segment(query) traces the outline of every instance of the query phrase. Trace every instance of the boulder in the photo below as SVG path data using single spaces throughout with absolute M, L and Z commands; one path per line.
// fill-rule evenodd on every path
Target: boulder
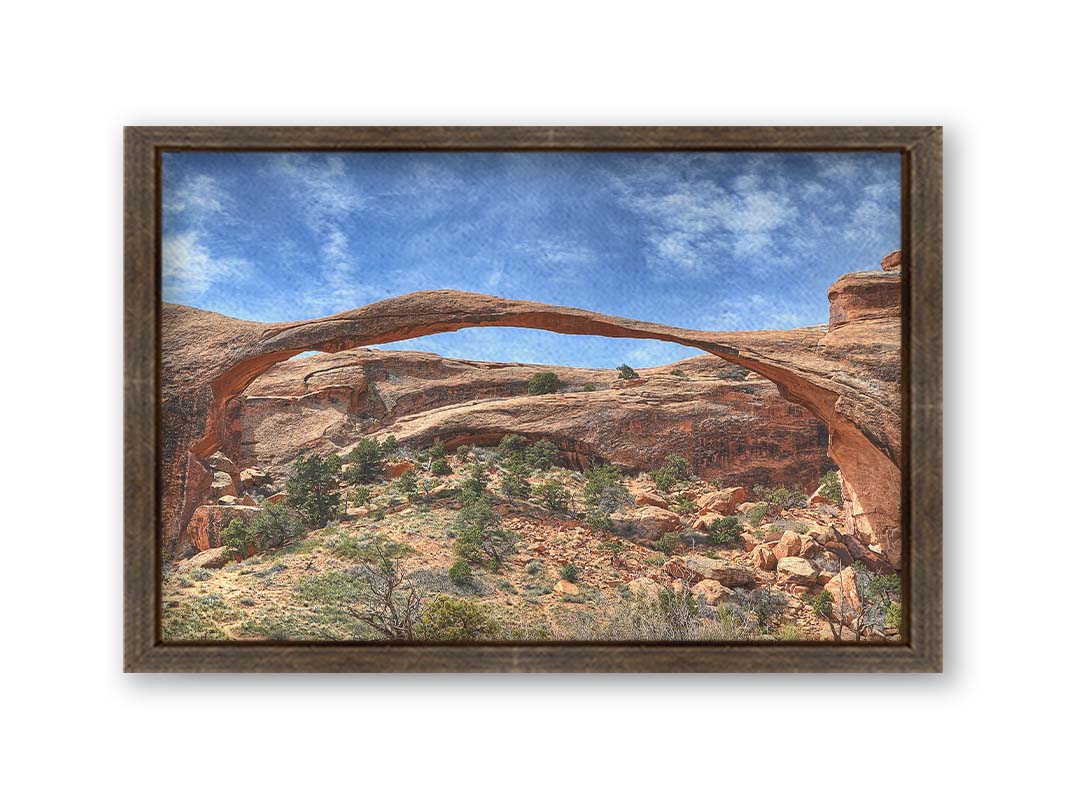
M 220 451 L 217 451 L 208 458 L 206 463 L 211 470 L 216 472 L 221 471 L 228 474 L 236 479 L 239 475 L 240 471 L 236 465 L 230 458 Z
M 752 551 L 753 564 L 757 569 L 770 572 L 775 570 L 777 564 L 777 560 L 771 547 L 762 543 Z
M 775 557 L 780 561 L 784 558 L 799 556 L 802 548 L 802 543 L 800 535 L 793 531 L 785 531 L 782 535 L 780 540 L 773 547 Z
M 269 477 L 265 471 L 256 466 L 251 466 L 240 471 L 240 481 L 242 488 L 256 487 L 264 484 L 269 481 Z
M 816 557 L 820 554 L 822 549 L 818 542 L 812 537 L 806 534 L 800 534 L 800 546 L 799 555 L 804 558 L 810 559 Z
M 279 503 L 283 501 L 287 498 L 287 492 L 283 491 L 271 495 L 266 498 L 269 503 L 275 504 Z
M 406 460 L 401 460 L 384 464 L 384 474 L 386 478 L 390 480 L 398 478 L 410 470 L 415 469 L 415 465 L 411 462 Z
M 825 584 L 825 588 L 832 597 L 832 608 L 835 618 L 844 617 L 847 622 L 852 622 L 862 611 L 862 604 L 856 579 L 856 574 L 852 567 L 847 567 L 833 577 Z
M 713 523 L 720 519 L 724 519 L 724 515 L 716 512 L 703 512 L 694 523 L 694 527 L 696 530 L 705 531 L 709 529 Z
M 553 586 L 553 591 L 559 594 L 574 595 L 580 595 L 580 588 L 570 581 L 560 580 Z
M 778 560 L 777 565 L 778 582 L 785 585 L 804 586 L 812 586 L 816 584 L 818 576 L 818 571 L 808 560 L 797 557 L 786 557 Z
M 652 601 L 657 600 L 662 589 L 660 585 L 653 580 L 647 577 L 640 577 L 629 582 L 625 585 L 628 591 L 634 598 L 643 598 L 647 601 Z
M 219 568 L 233 559 L 228 548 L 223 546 L 219 546 L 202 551 L 188 558 L 181 560 L 176 566 L 177 571 L 183 572 L 198 568 L 211 569 Z
M 893 251 L 881 259 L 880 264 L 883 271 L 890 272 L 895 272 L 900 271 L 902 263 L 902 250 L 898 249 Z
M 762 542 L 755 536 L 748 532 L 743 532 L 739 534 L 739 538 L 746 552 L 751 552 Z
M 724 559 L 714 559 L 697 555 L 677 556 L 668 560 L 664 567 L 665 571 L 672 577 L 681 579 L 691 586 L 705 579 L 715 580 L 727 587 L 745 586 L 754 582 L 754 575 L 746 567 L 734 564 Z
M 739 503 L 743 503 L 747 498 L 747 492 L 744 487 L 732 487 L 706 494 L 697 499 L 696 503 L 701 509 L 714 511 L 724 515 L 730 515 L 735 513 Z
M 847 546 L 844 542 L 834 541 L 823 542 L 824 549 L 835 556 L 843 566 L 848 566 L 852 564 L 854 560 Z
M 716 605 L 734 594 L 732 590 L 724 586 L 718 580 L 705 579 L 694 584 L 690 590 L 695 598 L 699 600 L 703 599 L 707 605 L 712 606 Z
M 238 490 L 232 476 L 223 471 L 217 471 L 213 473 L 212 482 L 210 488 L 210 497 L 215 498 L 230 495 L 236 495 Z
M 620 535 L 627 535 L 649 539 L 657 539 L 664 533 L 676 530 L 681 527 L 681 520 L 679 516 L 671 511 L 654 506 L 644 506 L 624 514 L 610 516 Z
M 640 492 L 635 497 L 635 503 L 637 507 L 648 506 L 654 506 L 664 509 L 668 509 L 668 502 L 660 496 L 650 492 Z
M 814 507 L 823 506 L 834 507 L 835 503 L 817 492 L 811 496 L 808 501 L 808 505 Z
M 187 546 L 198 552 L 221 546 L 219 534 L 233 519 L 239 518 L 250 520 L 261 510 L 257 507 L 230 505 L 207 505 L 196 508 L 186 529 L 185 534 L 179 544 L 178 552 L 184 551 Z
M 228 494 L 217 498 L 217 504 L 224 506 L 233 506 L 238 505 L 238 498 L 232 494 Z

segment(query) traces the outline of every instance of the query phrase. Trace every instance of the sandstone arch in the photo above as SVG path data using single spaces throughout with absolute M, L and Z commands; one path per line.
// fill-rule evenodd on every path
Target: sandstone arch
M 333 352 L 477 326 L 526 327 L 563 333 L 663 340 L 697 348 L 752 370 L 774 381 L 783 397 L 807 407 L 830 431 L 829 455 L 841 469 L 856 533 L 886 554 L 895 567 L 900 565 L 900 273 L 856 273 L 841 278 L 830 290 L 831 325 L 786 331 L 706 332 L 620 318 L 583 310 L 447 290 L 420 292 L 389 299 L 333 316 L 301 322 L 273 324 L 247 322 L 183 306 L 164 304 L 161 318 L 164 346 L 162 376 L 163 470 L 162 506 L 164 545 L 172 545 L 207 492 L 212 475 L 202 462 L 220 447 L 229 403 L 270 366 L 307 350 Z

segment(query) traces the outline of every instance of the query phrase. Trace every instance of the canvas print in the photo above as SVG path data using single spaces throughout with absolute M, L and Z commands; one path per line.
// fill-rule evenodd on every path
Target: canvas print
M 901 165 L 898 153 L 869 152 L 189 152 L 163 154 L 160 498 L 161 632 L 164 641 L 542 642 L 547 641 L 820 641 L 839 646 L 902 641 L 901 402 Z

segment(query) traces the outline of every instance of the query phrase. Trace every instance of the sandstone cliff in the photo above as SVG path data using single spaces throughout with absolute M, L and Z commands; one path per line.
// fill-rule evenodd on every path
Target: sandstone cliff
M 205 463 L 226 441 L 227 409 L 254 379 L 273 365 L 309 349 L 333 352 L 474 326 L 504 326 L 538 328 L 563 333 L 657 339 L 699 348 L 773 380 L 783 397 L 806 407 L 829 429 L 829 456 L 839 465 L 850 504 L 850 525 L 897 567 L 901 558 L 900 500 L 901 430 L 899 272 L 880 272 L 844 277 L 830 289 L 832 326 L 796 330 L 714 333 L 613 317 L 588 311 L 446 290 L 413 293 L 314 321 L 262 325 L 182 306 L 164 304 L 162 311 L 162 506 L 164 546 L 173 544 L 198 505 L 208 496 L 215 472 Z

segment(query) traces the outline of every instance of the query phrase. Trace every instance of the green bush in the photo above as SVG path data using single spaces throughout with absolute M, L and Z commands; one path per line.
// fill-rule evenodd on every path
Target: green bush
M 559 572 L 561 579 L 573 583 L 577 581 L 578 577 L 578 571 L 576 566 L 572 562 L 567 562 L 561 566 Z
M 681 542 L 680 535 L 674 532 L 666 532 L 653 545 L 654 549 L 669 556 L 674 554 L 677 550 Z
M 678 496 L 670 499 L 669 504 L 670 508 L 674 513 L 682 515 L 694 514 L 700 509 L 693 500 L 687 497 L 682 496 Z
M 438 438 L 431 447 L 427 449 L 426 453 L 431 462 L 445 457 L 446 451 L 444 443 Z
M 468 496 L 481 496 L 488 485 L 489 479 L 488 472 L 485 466 L 479 462 L 475 462 L 467 472 L 467 476 L 460 484 L 460 489 L 463 495 Z
M 612 532 L 614 526 L 609 515 L 602 511 L 594 509 L 586 513 L 584 519 L 593 531 L 604 533 Z
M 837 506 L 841 506 L 843 502 L 842 486 L 840 480 L 839 473 L 835 471 L 828 471 L 822 478 L 818 493 L 822 496 L 830 500 Z
M 534 469 L 547 470 L 557 465 L 560 459 L 560 452 L 558 446 L 552 441 L 545 439 L 541 439 L 528 447 L 525 452 L 525 459 L 527 464 Z
M 232 557 L 240 559 L 247 558 L 253 549 L 258 552 L 264 552 L 282 547 L 300 539 L 306 534 L 307 528 L 301 515 L 282 504 L 273 504 L 267 503 L 260 512 L 247 521 L 242 518 L 235 518 L 220 532 L 220 540 Z
M 536 491 L 538 497 L 547 508 L 553 511 L 564 512 L 569 509 L 572 498 L 570 493 L 558 479 L 549 479 L 540 485 Z
M 499 450 L 506 456 L 516 455 L 521 456 L 526 448 L 528 441 L 525 437 L 518 434 L 511 433 L 503 436 L 498 445 Z
M 670 374 L 673 376 L 684 377 L 685 375 L 684 371 L 678 368 L 676 368 L 671 370 Z
M 688 461 L 682 456 L 678 454 L 668 456 L 663 467 L 652 471 L 651 476 L 660 491 L 670 491 L 676 484 L 688 480 L 691 476 L 691 470 Z
M 736 516 L 728 516 L 715 520 L 707 529 L 707 534 L 710 543 L 719 545 L 732 544 L 739 542 L 739 535 L 742 531 L 742 527 L 739 520 Z
M 430 469 L 430 474 L 437 476 L 444 475 L 452 473 L 452 469 L 448 462 L 443 458 L 436 458 L 431 462 Z
M 807 495 L 798 488 L 790 489 L 781 486 L 773 488 L 760 485 L 755 485 L 753 491 L 760 500 L 782 509 L 800 508 L 807 505 Z
M 823 589 L 815 598 L 812 604 L 812 609 L 815 614 L 826 619 L 830 619 L 833 613 L 833 596 L 828 590 Z
M 617 367 L 619 379 L 630 380 L 637 379 L 639 376 L 637 372 L 631 367 L 624 363 Z
M 561 388 L 561 382 L 557 374 L 550 372 L 540 372 L 532 376 L 529 381 L 528 388 L 530 395 L 540 395 L 556 393 Z
M 394 435 L 390 435 L 380 444 L 380 450 L 383 455 L 387 457 L 394 455 L 399 451 L 400 446 L 398 441 Z
M 718 378 L 729 380 L 745 380 L 750 372 L 749 369 L 736 365 L 718 370 L 716 374 Z
M 891 628 L 900 629 L 902 620 L 902 607 L 900 603 L 895 601 L 889 603 L 886 608 L 886 613 L 885 622 L 886 626 Z
M 414 469 L 409 469 L 403 473 L 393 482 L 393 486 L 396 491 L 413 501 L 419 497 L 419 492 L 418 481 Z
M 459 558 L 452 565 L 448 573 L 450 579 L 456 586 L 463 587 L 470 587 L 473 583 L 473 573 L 469 564 L 465 559 Z
M 463 497 L 464 504 L 454 525 L 456 540 L 453 547 L 456 556 L 471 563 L 485 565 L 492 569 L 497 569 L 505 556 L 513 552 L 515 548 L 515 536 L 500 526 L 500 520 L 485 496 L 469 494 Z
M 360 441 L 346 457 L 346 461 L 349 465 L 344 472 L 344 478 L 351 484 L 367 484 L 380 480 L 384 474 L 382 449 L 376 440 L 368 438 Z
M 366 486 L 359 486 L 349 494 L 349 500 L 354 506 L 364 507 L 368 506 L 370 502 L 370 489 Z
M 582 490 L 582 502 L 590 510 L 596 510 L 609 514 L 624 506 L 632 504 L 632 497 L 623 484 L 623 477 L 621 471 L 617 466 L 605 464 L 584 472 L 585 484 Z
M 543 569 L 543 563 L 538 559 L 533 559 L 526 564 L 525 568 L 526 574 L 534 575 L 539 574 Z
M 423 613 L 415 631 L 416 638 L 439 641 L 469 641 L 483 639 L 490 639 L 497 635 L 499 627 L 488 613 L 475 602 L 442 594 L 437 596 Z
M 337 455 L 331 455 L 325 458 L 313 455 L 306 459 L 302 457 L 298 458 L 294 464 L 294 473 L 286 487 L 287 495 L 286 504 L 302 513 L 309 524 L 314 528 L 321 527 L 340 514 L 341 496 L 339 492 L 341 461 Z
M 471 453 L 471 446 L 464 444 L 460 445 L 456 448 L 455 455 L 462 461 L 466 461 Z
M 529 498 L 533 489 L 528 479 L 530 472 L 528 467 L 522 462 L 511 462 L 501 478 L 500 483 L 500 489 L 509 500 Z
M 582 389 L 582 391 L 587 392 L 591 392 L 596 391 L 596 386 L 593 384 L 585 384 Z

